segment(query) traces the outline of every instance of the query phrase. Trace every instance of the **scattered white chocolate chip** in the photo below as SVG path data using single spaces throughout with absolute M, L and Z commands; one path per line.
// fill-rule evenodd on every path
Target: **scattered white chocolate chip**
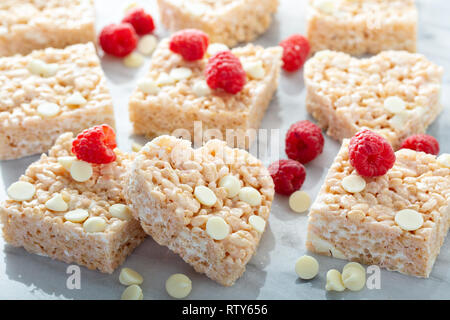
M 109 210 L 110 214 L 114 217 L 123 220 L 128 220 L 132 219 L 132 215 L 130 210 L 129 207 L 123 204 L 115 204 L 111 206 L 110 205 Z
M 365 285 L 366 281 L 366 275 L 365 270 L 361 265 L 357 266 L 351 265 L 353 266 L 346 265 L 343 270 L 342 275 L 342 281 L 345 287 L 352 291 L 359 291 L 363 289 Z
M 252 215 L 249 219 L 249 223 L 256 231 L 260 233 L 264 232 L 266 224 L 266 221 L 262 218 L 261 217 L 256 215 Z
M 352 193 L 356 193 L 360 192 L 364 190 L 366 186 L 366 182 L 365 179 L 358 175 L 349 175 L 344 178 L 341 182 L 342 187 L 348 192 Z
M 78 182 L 84 182 L 90 179 L 93 173 L 93 169 L 91 165 L 91 164 L 88 163 L 83 161 L 78 160 L 74 160 L 71 165 L 70 169 L 70 173 L 73 179 Z
M 80 106 L 85 104 L 88 101 L 78 92 L 76 92 L 74 93 L 66 99 L 65 103 L 68 105 Z
M 293 193 L 292 193 L 290 197 L 289 198 L 289 205 L 291 209 L 295 212 L 300 213 L 307 211 L 309 209 L 311 202 L 310 196 L 307 193 L 303 191 L 297 191 Z
M 122 300 L 143 300 L 143 294 L 142 290 L 138 285 L 134 284 L 126 288 L 122 294 L 121 299 Z
M 140 53 L 147 56 L 151 55 L 155 49 L 157 45 L 157 39 L 155 36 L 151 35 L 145 35 L 139 40 L 137 48 Z
M 24 201 L 32 199 L 35 194 L 36 188 L 35 190 L 35 186 L 30 183 L 23 181 L 17 181 L 10 185 L 11 186 L 7 189 L 7 193 L 9 197 L 13 200 L 18 201 Z
M 143 278 L 139 273 L 129 268 L 123 268 L 120 273 L 119 277 L 119 281 L 121 284 L 129 286 L 130 285 L 138 285 L 142 284 L 144 279 Z
M 336 291 L 341 292 L 345 290 L 345 288 L 344 283 L 343 283 L 341 274 L 338 270 L 334 269 L 332 269 L 327 272 L 326 278 L 327 276 L 326 283 L 326 290 L 329 291 Z
M 37 108 L 37 113 L 41 116 L 47 118 L 53 117 L 57 115 L 60 111 L 60 107 L 57 104 L 53 103 L 41 103 Z
M 58 159 L 57 160 L 60 165 L 68 171 L 70 171 L 71 166 L 72 164 L 76 159 L 76 157 L 72 156 L 61 156 L 63 157 L 58 157 Z
M 422 214 L 414 210 L 410 209 L 405 209 L 397 212 L 395 216 L 395 221 L 400 228 L 407 231 L 413 231 L 418 229 L 422 226 L 424 222 Z
M 53 76 L 57 73 L 58 69 L 58 65 L 54 63 L 50 64 L 46 64 L 44 69 L 41 75 L 44 77 L 48 77 Z
M 171 70 L 169 76 L 173 79 L 177 81 L 188 79 L 192 74 L 192 70 L 188 68 L 182 67 L 178 68 L 175 68 Z
M 225 239 L 228 235 L 230 231 L 230 226 L 227 224 L 223 218 L 215 216 L 208 218 L 208 220 L 206 226 L 206 230 L 208 235 L 212 238 L 216 240 L 221 240 Z
M 107 224 L 105 220 L 106 219 L 104 219 L 100 217 L 90 217 L 83 223 L 83 227 L 85 231 L 89 233 L 102 232 L 106 229 Z
M 450 154 L 444 153 L 437 158 L 437 162 L 445 167 L 450 168 Z
M 400 130 L 404 127 L 407 122 L 409 117 L 407 112 L 396 113 L 389 121 L 389 124 L 395 129 Z
M 360 264 L 356 262 L 350 262 L 348 263 L 344 266 L 343 271 L 344 272 L 349 268 L 359 268 L 362 272 L 366 273 L 365 267 Z
M 215 194 L 212 190 L 205 186 L 197 186 L 194 191 L 194 194 L 197 200 L 202 204 L 206 206 L 212 206 L 216 203 L 217 199 L 217 198 Z
M 261 79 L 265 76 L 265 71 L 263 66 L 262 61 L 258 61 L 254 62 L 247 62 L 243 64 L 243 68 L 244 70 L 250 78 L 257 79 Z
M 138 84 L 138 88 L 143 92 L 148 94 L 155 95 L 159 93 L 160 89 L 158 86 L 158 84 L 154 81 L 150 79 L 144 79 L 146 80 L 141 80 Z
M 227 51 L 229 50 L 229 47 L 227 45 L 220 43 L 213 43 L 209 45 L 207 49 L 207 54 L 210 56 L 212 56 L 220 52 Z
M 195 82 L 192 88 L 195 95 L 199 97 L 210 95 L 212 91 L 208 85 L 207 84 L 205 80 L 200 80 Z
M 262 197 L 259 191 L 252 187 L 244 187 L 239 190 L 239 199 L 251 205 L 252 206 L 257 206 L 261 205 L 262 199 Z
M 62 212 L 67 211 L 68 207 L 68 204 L 66 203 L 61 195 L 62 194 L 55 194 L 52 198 L 47 201 L 46 201 L 45 205 L 47 209 L 58 212 Z
M 323 13 L 330 14 L 334 13 L 335 9 L 336 11 L 334 0 L 315 0 L 314 5 L 315 3 L 316 8 L 323 12 Z
M 240 189 L 240 183 L 239 179 L 235 176 L 231 175 L 225 175 L 227 176 L 222 177 L 219 182 L 219 187 L 225 188 L 227 192 L 228 197 L 232 198 L 234 197 L 239 193 Z
M 400 98 L 396 96 L 391 96 L 393 97 L 389 97 L 384 100 L 384 108 L 390 112 L 396 114 L 394 113 L 399 113 L 405 111 L 406 107 L 406 103 Z
M 123 62 L 126 67 L 133 68 L 137 68 L 141 66 L 144 62 L 144 58 L 141 54 L 136 52 L 132 52 L 132 53 L 126 56 L 123 60 Z
M 133 152 L 139 152 L 142 148 L 143 146 L 140 144 L 133 142 L 131 148 Z
M 41 76 L 46 77 L 52 76 L 56 74 L 58 67 L 56 64 L 48 64 L 42 60 L 34 59 L 28 63 L 27 68 L 32 74 Z
M 312 279 L 313 278 L 318 274 L 319 269 L 319 265 L 316 259 L 313 257 L 306 255 L 304 255 L 297 260 L 295 266 L 295 271 L 300 278 L 306 280 Z
M 184 298 L 188 296 L 192 289 L 192 283 L 191 281 L 186 275 L 182 274 L 174 274 L 167 279 L 166 284 L 166 290 L 169 295 L 174 298 L 180 299 Z
M 70 211 L 65 214 L 64 217 L 65 220 L 75 223 L 81 223 L 85 221 L 89 216 L 89 214 L 87 210 L 83 209 L 77 209 Z
M 169 85 L 174 83 L 176 81 L 166 73 L 165 72 L 161 72 L 156 81 L 156 84 L 159 86 Z

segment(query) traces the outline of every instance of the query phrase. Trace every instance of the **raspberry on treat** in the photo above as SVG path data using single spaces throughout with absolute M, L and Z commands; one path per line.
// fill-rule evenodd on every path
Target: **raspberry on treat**
M 189 61 L 193 61 L 197 60 L 202 59 L 204 55 L 207 50 L 209 43 L 209 38 L 207 34 L 202 31 L 194 29 L 187 29 L 176 32 L 171 36 L 169 47 L 171 51 L 181 55 L 185 60 Z
M 321 129 L 313 123 L 307 120 L 302 120 L 292 125 L 289 129 L 286 135 L 286 144 L 285 149 L 286 153 L 290 159 L 296 160 L 301 163 L 305 164 L 313 160 L 323 152 L 324 140 Z
M 310 46 L 308 40 L 303 36 L 299 34 L 295 34 L 280 42 L 280 45 L 283 49 L 283 54 L 282 58 L 283 62 L 283 69 L 290 72 L 299 70 L 305 62 L 309 54 L 310 50 Z
M 72 143 L 72 151 L 77 158 L 86 162 L 97 164 L 106 164 L 115 161 L 116 157 L 114 150 L 117 146 L 116 141 L 116 136 L 114 130 L 108 125 L 104 124 L 87 129 L 80 133 Z
M 414 135 L 407 138 L 402 142 L 401 148 L 411 149 L 417 151 L 424 152 L 429 154 L 438 155 L 440 150 L 440 147 L 438 142 L 433 136 L 425 134 L 417 134 L 419 135 Z
M 289 195 L 301 188 L 304 182 L 306 177 L 306 173 L 305 169 L 303 165 L 297 161 L 289 159 L 285 160 L 280 160 L 273 163 L 267 168 L 274 182 L 275 186 L 275 191 L 280 194 Z
M 107 53 L 117 57 L 124 57 L 131 53 L 137 46 L 138 38 L 134 29 L 133 26 L 127 23 L 123 23 L 119 24 L 111 24 L 103 28 L 100 34 L 99 39 L 100 44 L 103 50 Z
M 231 94 L 236 94 L 242 90 L 246 82 L 246 74 L 240 61 L 231 51 L 222 51 L 212 56 L 208 61 L 205 72 L 206 82 L 211 89 L 216 89 L 220 88 Z
M 387 173 L 394 165 L 396 158 L 393 148 L 387 140 L 381 136 L 367 129 L 364 129 L 356 134 L 350 141 L 349 146 L 349 156 L 350 164 L 355 168 L 359 175 L 366 177 L 372 177 L 381 176 Z
M 154 31 L 155 25 L 153 19 L 151 15 L 145 12 L 144 8 L 136 8 L 128 11 L 126 15 L 122 21 L 124 23 L 128 23 L 132 25 L 138 35 L 143 35 L 148 34 Z

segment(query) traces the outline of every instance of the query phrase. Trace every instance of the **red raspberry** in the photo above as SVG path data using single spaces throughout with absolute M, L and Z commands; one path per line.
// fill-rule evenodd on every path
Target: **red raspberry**
M 132 52 L 136 48 L 137 44 L 138 38 L 134 29 L 133 26 L 127 23 L 123 23 L 119 24 L 112 24 L 104 27 L 100 34 L 99 39 L 100 44 L 103 50 L 107 53 L 117 57 L 122 57 L 126 56 Z
M 91 163 L 100 164 L 106 164 L 115 161 L 116 155 L 112 149 L 117 148 L 115 132 L 109 125 L 103 124 L 105 125 L 95 126 L 85 130 L 77 136 L 72 145 L 72 151 L 78 159 Z
M 412 150 L 424 152 L 429 154 L 438 155 L 440 150 L 439 142 L 432 136 L 424 134 L 419 134 L 415 135 L 409 137 L 402 142 L 401 148 L 412 149 Z
M 304 182 L 306 177 L 306 173 L 305 169 L 303 165 L 297 161 L 288 159 L 289 160 L 280 160 L 273 163 L 267 168 L 274 182 L 275 186 L 275 191 L 280 194 L 289 195 L 301 188 Z
M 145 10 L 141 8 L 136 8 L 129 11 L 126 15 L 122 21 L 124 23 L 128 23 L 132 25 L 138 35 L 144 35 L 153 32 L 155 28 L 155 24 L 151 15 L 145 12 Z
M 388 170 L 392 168 L 395 162 L 396 158 L 393 148 L 385 138 L 367 129 L 364 129 L 356 134 L 350 141 L 349 148 L 349 156 L 350 164 L 355 168 L 359 175 L 366 177 L 372 177 L 381 176 L 387 173 Z
M 280 42 L 280 45 L 283 49 L 283 54 L 282 58 L 283 62 L 283 69 L 290 72 L 299 70 L 305 62 L 309 54 L 310 50 L 310 46 L 308 40 L 303 36 L 299 34 L 295 34 Z
M 242 90 L 246 82 L 246 74 L 240 61 L 231 51 L 224 51 L 216 54 L 210 58 L 207 64 L 205 72 L 206 80 L 209 87 L 213 89 L 216 89 L 220 88 L 231 94 L 236 94 Z
M 170 50 L 181 55 L 185 60 L 189 61 L 193 61 L 197 60 L 202 59 L 206 51 L 209 44 L 209 38 L 207 34 L 199 30 L 193 29 L 187 29 L 176 32 L 172 35 L 169 46 Z
M 303 120 L 293 124 L 289 129 L 286 135 L 286 144 L 285 149 L 286 153 L 290 159 L 296 160 L 304 164 L 310 162 L 323 152 L 324 138 L 321 129 L 313 123 L 307 120 Z

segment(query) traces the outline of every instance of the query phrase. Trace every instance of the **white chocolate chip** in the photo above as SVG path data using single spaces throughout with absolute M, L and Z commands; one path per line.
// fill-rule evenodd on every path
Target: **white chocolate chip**
M 138 84 L 138 88 L 143 92 L 148 94 L 155 95 L 159 93 L 160 89 L 158 86 L 158 84 L 154 81 L 150 79 L 144 79 L 146 80 L 141 80 Z
M 121 299 L 122 300 L 143 300 L 143 294 L 142 290 L 138 285 L 134 284 L 126 288 L 122 294 Z
M 191 281 L 186 275 L 182 274 L 174 274 L 167 279 L 166 284 L 166 290 L 169 295 L 174 298 L 180 299 L 184 298 L 188 296 L 192 289 L 192 283 Z
M 200 80 L 195 82 L 192 88 L 195 95 L 199 97 L 210 95 L 212 91 L 208 85 L 207 84 L 205 80 Z
M 422 214 L 414 210 L 408 209 L 403 209 L 405 210 L 398 211 L 395 216 L 395 221 L 400 228 L 407 231 L 413 231 L 418 229 L 422 226 L 424 222 Z
M 53 76 L 57 73 L 58 69 L 58 65 L 53 63 L 54 64 L 46 64 L 42 74 L 42 76 L 47 77 Z
M 297 260 L 295 266 L 295 271 L 300 278 L 306 280 L 312 279 L 313 278 L 318 274 L 319 268 L 319 264 L 315 258 L 307 255 L 304 255 Z
M 62 194 L 57 194 L 52 197 L 52 198 L 47 201 L 46 201 L 45 205 L 47 209 L 58 212 L 62 212 L 67 211 L 68 207 L 68 204 L 66 203 L 61 195 Z
M 220 52 L 227 51 L 229 50 L 229 47 L 227 45 L 220 43 L 213 43 L 208 46 L 207 53 L 210 56 L 212 56 Z
M 89 214 L 87 210 L 83 209 L 76 209 L 66 213 L 64 216 L 65 220 L 75 223 L 81 223 L 85 221 L 89 216 Z
M 149 56 L 152 54 L 155 49 L 157 45 L 157 39 L 155 36 L 151 35 L 145 35 L 139 40 L 137 48 L 140 53 L 144 55 Z
M 316 8 L 323 12 L 323 13 L 330 14 L 334 13 L 335 9 L 336 11 L 334 0 L 315 0 L 314 5 L 315 3 Z
M 366 182 L 364 178 L 363 178 L 358 175 L 349 175 L 344 178 L 341 183 L 342 187 L 348 192 L 352 193 L 356 193 L 360 192 L 364 190 L 366 186 Z
M 336 258 L 341 259 L 346 259 L 346 258 L 342 251 L 338 250 L 333 244 L 328 241 L 323 239 L 312 233 L 310 234 L 309 235 L 309 239 L 311 243 L 311 244 L 317 252 L 324 254 L 330 255 Z
M 396 113 L 389 121 L 389 124 L 395 129 L 400 130 L 404 127 L 408 120 L 409 116 L 407 112 Z
M 406 104 L 401 98 L 394 96 L 390 97 L 389 97 L 384 100 L 384 108 L 390 112 L 395 114 L 398 113 L 404 112 L 406 108 Z
M 32 60 L 28 63 L 27 68 L 32 74 L 41 76 L 46 77 L 52 76 L 56 74 L 58 67 L 56 64 L 48 64 L 41 60 L 35 59 L 33 60 Z
M 194 194 L 197 200 L 202 204 L 206 206 L 212 206 L 216 203 L 217 199 L 217 198 L 215 194 L 212 190 L 205 186 L 197 186 L 194 191 Z
M 164 72 L 162 72 L 158 77 L 157 81 L 156 79 L 156 84 L 159 86 L 163 86 L 172 84 L 176 81 L 166 73 Z
M 132 52 L 132 53 L 126 56 L 123 60 L 123 62 L 126 67 L 133 68 L 137 68 L 141 66 L 144 62 L 144 58 L 141 54 L 136 52 Z
M 230 231 L 230 227 L 225 221 L 222 217 L 213 216 L 208 219 L 206 226 L 206 230 L 208 235 L 215 240 L 221 240 L 225 239 L 228 235 Z
M 260 233 L 264 232 L 266 225 L 266 221 L 262 218 L 261 217 L 256 215 L 252 215 L 249 219 L 249 223 L 256 231 Z
M 88 163 L 83 161 L 78 160 L 74 160 L 76 161 L 73 161 L 71 166 L 70 169 L 70 173 L 73 179 L 78 182 L 83 182 L 88 181 L 91 177 L 93 173 L 93 169 L 91 165 L 91 164 Z
M 227 192 L 228 197 L 232 198 L 236 196 L 239 193 L 240 189 L 240 182 L 238 178 L 232 175 L 227 175 L 223 177 L 222 177 L 219 182 L 219 187 L 225 188 Z
M 143 278 L 139 273 L 129 268 L 123 268 L 120 273 L 119 277 L 119 281 L 121 284 L 129 286 L 130 285 L 138 285 L 142 284 L 144 279 Z
M 173 79 L 177 81 L 182 81 L 180 80 L 188 79 L 192 74 L 192 70 L 188 68 L 182 67 L 178 68 L 175 68 L 171 70 L 169 76 Z
M 307 211 L 309 209 L 311 202 L 310 196 L 307 193 L 303 191 L 297 191 L 293 193 L 292 193 L 290 197 L 289 198 L 289 205 L 291 209 L 295 212 L 300 213 Z
M 265 71 L 263 66 L 262 61 L 258 61 L 254 62 L 247 62 L 243 64 L 243 68 L 249 77 L 255 79 L 260 79 L 264 78 L 265 74 Z
M 9 197 L 13 200 L 18 201 L 24 201 L 32 199 L 35 194 L 36 188 L 35 190 L 35 186 L 30 183 L 23 181 L 17 181 L 10 185 L 11 186 L 7 189 L 7 193 Z
M 100 217 L 90 217 L 83 223 L 83 227 L 85 231 L 89 233 L 102 232 L 106 229 L 107 225 L 106 220 Z
M 365 273 L 366 271 L 364 267 L 360 264 L 356 262 L 350 262 L 346 264 L 343 269 L 343 272 L 345 272 L 347 268 L 358 268 L 363 272 Z
M 259 191 L 252 187 L 244 187 L 239 190 L 239 199 L 251 205 L 252 206 L 257 206 L 261 205 L 262 199 L 262 197 Z
M 123 204 L 115 204 L 111 206 L 110 205 L 109 211 L 112 216 L 119 219 L 124 220 L 130 220 L 132 219 L 132 215 L 130 210 L 129 207 Z
M 41 116 L 47 118 L 53 117 L 57 115 L 60 111 L 60 107 L 57 104 L 53 103 L 42 103 L 44 104 L 40 104 L 37 108 L 37 113 Z
M 131 148 L 133 152 L 139 152 L 142 148 L 143 146 L 140 144 L 133 142 Z
M 342 281 L 345 287 L 352 291 L 359 291 L 363 289 L 365 285 L 366 281 L 366 275 L 365 270 L 361 265 L 357 266 L 352 266 L 346 265 L 343 270 L 342 275 Z
M 326 290 L 329 291 L 336 291 L 341 292 L 345 290 L 345 287 L 343 283 L 341 274 L 338 270 L 334 269 L 332 269 L 327 272 L 326 286 Z
M 58 157 L 58 159 L 57 160 L 60 165 L 68 171 L 70 171 L 71 166 L 72 164 L 76 159 L 76 157 L 72 156 L 61 156 L 63 157 Z
M 450 168 L 450 154 L 444 153 L 437 158 L 437 162 L 443 166 L 449 168 Z
M 88 101 L 78 92 L 76 92 L 66 99 L 65 103 L 68 105 L 80 106 L 85 104 Z

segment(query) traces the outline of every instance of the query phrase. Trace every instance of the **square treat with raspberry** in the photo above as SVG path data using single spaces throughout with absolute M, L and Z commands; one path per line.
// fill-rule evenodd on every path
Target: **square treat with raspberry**
M 406 274 L 422 277 L 428 277 L 448 231 L 450 214 L 450 160 L 444 155 L 437 158 L 433 155 L 408 149 L 401 149 L 395 153 L 395 157 L 387 156 L 390 152 L 386 149 L 376 157 L 364 153 L 368 150 L 383 150 L 388 141 L 382 149 L 373 145 L 369 148 L 362 147 L 355 156 L 349 148 L 349 141 L 345 140 L 327 175 L 319 194 L 310 210 L 306 245 L 308 249 L 314 252 L 371 265 L 375 265 Z M 357 172 L 379 174 L 379 169 L 388 173 L 375 177 L 363 177 Z M 377 162 L 370 168 L 362 159 Z
M 241 42 L 249 42 L 267 30 L 271 23 L 273 14 L 277 11 L 278 4 L 278 0 L 168 0 L 158 0 L 158 3 L 161 19 L 164 26 L 171 31 L 175 31 L 188 28 L 194 28 L 202 30 L 210 36 L 212 42 L 223 43 L 231 47 Z
M 149 73 L 140 83 L 132 95 L 129 105 L 130 118 L 136 134 L 144 134 L 151 137 L 163 134 L 180 134 L 187 139 L 202 141 L 202 132 L 209 130 L 214 137 L 229 141 L 230 146 L 247 147 L 253 139 L 273 95 L 277 88 L 281 62 L 282 49 L 280 47 L 264 48 L 250 44 L 230 51 L 224 45 L 210 44 L 205 55 L 205 45 L 196 52 L 190 50 L 186 52 L 176 46 L 170 48 L 171 39 L 162 40 L 153 55 Z M 201 122 L 202 130 L 194 130 L 196 122 Z M 180 54 L 173 52 L 171 48 L 185 55 L 186 59 Z M 217 57 L 211 63 L 211 56 Z M 239 141 L 235 145 L 235 137 Z M 190 136 L 183 135 L 186 131 Z M 210 89 L 212 84 L 216 89 Z M 206 74 L 210 75 L 209 81 Z
M 25 55 L 36 49 L 43 49 L 48 47 L 59 48 L 63 48 L 69 45 L 80 43 L 95 42 L 96 35 L 95 30 L 95 12 L 93 0 L 48 0 L 44 1 L 34 0 L 2 0 L 0 3 L 0 56 L 8 56 L 16 54 L 20 54 Z
M 311 45 L 312 53 L 326 49 L 344 52 L 354 55 L 375 54 L 387 50 L 404 50 L 412 52 L 416 52 L 417 27 L 418 15 L 414 0 L 309 0 L 307 24 L 307 36 Z
M 265 228 L 274 194 L 273 182 L 267 170 L 260 161 L 242 149 L 232 149 L 224 142 L 216 139 L 208 141 L 202 148 L 193 149 L 189 141 L 169 136 L 161 136 L 148 143 L 140 150 L 132 164 L 125 194 L 135 216 L 139 219 L 144 230 L 158 243 L 166 246 L 178 254 L 198 272 L 204 273 L 212 279 L 225 286 L 231 286 L 244 273 L 246 265 L 255 252 Z
M 110 162 L 106 164 L 96 164 L 78 160 L 72 152 L 74 138 L 72 133 L 65 133 L 60 136 L 47 155 L 43 154 L 38 161 L 30 165 L 18 182 L 12 184 L 7 190 L 10 199 L 0 205 L 0 217 L 3 224 L 3 236 L 10 245 L 23 247 L 29 252 L 46 256 L 69 263 L 75 263 L 107 273 L 112 273 L 143 240 L 146 236 L 138 221 L 133 218 L 132 214 L 123 197 L 123 186 L 129 164 L 134 156 L 110 148 L 116 146 L 114 141 L 108 146 L 98 145 L 99 141 L 114 139 L 113 131 L 108 127 L 102 135 L 101 126 L 91 130 L 83 137 L 90 143 L 84 145 L 90 150 L 86 155 L 86 149 L 77 145 L 76 150 L 84 149 L 82 157 L 97 162 Z
M 386 51 L 370 58 L 358 59 L 344 53 L 329 51 L 323 51 L 318 53 L 305 64 L 306 108 L 332 138 L 340 140 L 351 137 L 362 128 L 369 128 L 384 136 L 397 149 L 405 138 L 411 135 L 425 132 L 427 128 L 435 119 L 441 111 L 440 94 L 443 69 L 429 61 L 423 55 L 410 53 L 403 51 Z
M 35 51 L 26 56 L 16 56 L 0 58 L 0 160 L 13 159 L 48 151 L 60 134 L 70 131 L 76 134 L 91 126 L 105 123 L 114 126 L 114 116 L 111 96 L 106 85 L 106 80 L 93 44 L 89 43 L 70 46 L 64 49 L 49 48 L 39 51 Z

